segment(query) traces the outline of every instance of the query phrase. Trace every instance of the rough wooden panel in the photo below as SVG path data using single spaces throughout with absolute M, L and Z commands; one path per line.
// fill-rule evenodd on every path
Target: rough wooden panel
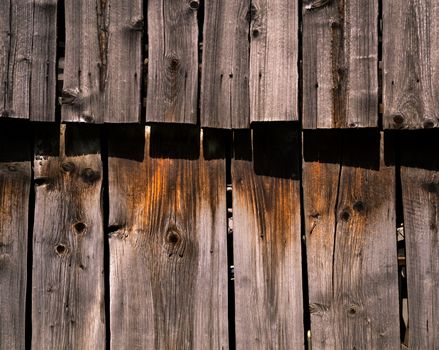
M 383 123 L 385 128 L 404 128 L 413 129 L 439 127 L 439 114 L 438 110 L 439 104 L 439 66 L 438 57 L 439 43 L 437 39 L 439 32 L 439 2 L 435 0 L 406 0 L 403 7 L 398 0 L 383 1 L 383 88 L 384 118 Z
M 400 349 L 399 328 L 398 278 L 397 273 L 395 206 L 395 175 L 390 141 L 386 146 L 388 154 L 384 155 L 384 141 L 378 132 L 351 132 L 342 135 L 338 133 L 326 134 L 305 133 L 303 173 L 304 208 L 308 272 L 309 298 L 311 317 L 312 349 Z
M 250 131 L 234 132 L 235 153 L 232 162 L 233 206 L 233 241 L 235 281 L 235 297 L 236 349 L 301 349 L 304 344 L 301 250 L 300 187 L 298 169 L 300 160 L 297 131 L 287 126 L 265 126 L 256 127 L 253 132 L 253 156 L 252 152 Z
M 331 128 L 377 127 L 378 111 L 378 8 L 378 1 L 348 0 L 329 1 L 325 0 L 304 0 L 302 10 L 303 24 L 303 125 L 305 129 Z
M 102 167 L 100 156 L 99 134 L 95 128 L 61 127 L 61 137 L 58 128 L 45 126 L 36 132 L 34 168 L 35 174 L 35 216 L 33 236 L 32 307 L 32 349 L 103 349 L 105 345 L 105 322 L 103 264 L 103 222 L 101 197 Z
M 113 1 L 109 0 L 92 1 L 82 0 L 65 0 L 66 38 L 64 72 L 64 84 L 62 98 L 62 120 L 67 121 L 75 121 L 93 123 L 109 123 L 136 122 L 140 121 L 142 52 L 141 44 L 144 27 L 143 12 L 143 1 L 139 0 L 130 1 L 126 0 Z
M 148 74 L 146 120 L 153 122 L 186 123 L 196 124 L 197 119 L 198 69 L 198 36 L 197 13 L 199 5 L 199 0 L 176 1 L 153 0 L 148 2 Z
M 250 116 L 251 122 L 258 121 L 287 121 L 298 120 L 298 34 L 298 2 L 294 0 L 253 0 L 251 7 L 250 46 Z
M 57 0 L 6 0 L 0 2 L 0 62 L 0 117 L 8 117 L 47 121 L 55 121 L 55 89 L 56 79 L 55 75 L 56 45 L 56 20 Z
M 201 107 L 201 125 L 206 127 L 221 128 L 249 128 L 249 112 L 250 108 L 249 91 L 249 53 L 250 45 L 248 40 L 249 30 L 250 0 L 239 0 L 227 1 L 205 0 L 203 54 L 202 66 L 201 95 L 200 101 Z
M 137 127 L 111 134 L 109 140 L 110 246 L 110 271 L 111 347 L 115 349 L 228 349 L 227 293 L 226 192 L 224 143 L 217 138 L 205 134 L 200 153 L 200 136 L 198 128 L 147 127 L 146 129 Z

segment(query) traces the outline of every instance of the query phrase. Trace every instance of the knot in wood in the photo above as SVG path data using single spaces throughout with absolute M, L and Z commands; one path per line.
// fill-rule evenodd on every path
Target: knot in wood
M 393 122 L 397 125 L 400 125 L 404 123 L 404 116 L 400 114 L 396 114 L 391 118 L 393 118 Z
M 350 219 L 350 215 L 349 208 L 348 210 L 347 208 L 343 210 L 341 214 L 341 219 L 346 222 Z
M 94 123 L 94 116 L 90 114 L 82 114 L 81 116 L 82 120 L 83 120 L 88 123 Z
M 73 226 L 76 233 L 77 234 L 83 234 L 85 232 L 86 228 L 87 227 L 85 223 L 82 222 L 78 222 L 73 225 Z
M 57 255 L 62 256 L 66 254 L 67 252 L 67 247 L 63 244 L 59 244 L 55 247 L 55 251 Z
M 100 173 L 90 168 L 86 168 L 82 170 L 80 175 L 82 179 L 85 183 L 91 184 L 95 182 L 100 179 Z
M 166 241 L 170 244 L 175 245 L 179 243 L 181 236 L 180 238 L 180 233 L 177 231 L 175 227 L 171 227 L 173 228 L 169 228 L 166 235 Z
M 434 121 L 432 119 L 428 118 L 425 118 L 423 122 L 423 126 L 425 129 L 429 129 L 434 127 Z
M 75 169 L 75 167 L 74 163 L 70 162 L 64 162 L 61 164 L 61 168 L 63 171 L 68 173 L 71 172 Z
M 198 10 L 199 6 L 199 1 L 195 0 L 191 0 L 193 1 L 190 1 L 189 5 L 191 9 L 195 11 Z
M 353 206 L 354 210 L 360 213 L 364 211 L 365 209 L 364 203 L 361 201 L 357 201 Z

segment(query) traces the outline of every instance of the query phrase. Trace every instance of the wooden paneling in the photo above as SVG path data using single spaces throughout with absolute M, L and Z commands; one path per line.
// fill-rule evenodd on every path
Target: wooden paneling
M 325 0 L 304 0 L 302 9 L 303 25 L 303 125 L 304 129 L 329 128 L 377 127 L 378 111 L 378 1 L 346 0 L 329 1 Z

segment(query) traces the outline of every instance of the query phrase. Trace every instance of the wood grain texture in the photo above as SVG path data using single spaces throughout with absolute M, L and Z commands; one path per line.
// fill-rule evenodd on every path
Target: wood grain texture
M 338 128 L 377 127 L 378 111 L 378 1 L 346 0 L 329 1 L 325 0 L 304 0 L 302 10 L 303 30 L 303 125 L 304 129 Z
M 201 83 L 200 112 L 201 126 L 216 128 L 249 128 L 250 97 L 249 92 L 249 55 L 250 45 L 248 40 L 249 30 L 250 0 L 239 0 L 227 1 L 205 0 L 203 51 Z
M 235 311 L 236 349 L 300 349 L 304 347 L 301 251 L 300 187 L 298 169 L 300 158 L 298 151 L 298 132 L 287 126 L 265 126 L 256 127 L 253 132 L 253 153 L 250 131 L 234 132 L 235 153 L 232 162 L 233 208 L 233 240 L 235 283 Z
M 250 122 L 261 121 L 289 121 L 298 120 L 298 2 L 293 0 L 253 0 L 251 7 L 250 46 Z
M 143 1 L 139 0 L 130 1 L 126 0 L 101 0 L 97 1 L 77 0 L 65 0 L 66 33 L 64 75 L 64 83 L 62 97 L 62 121 L 68 121 L 94 123 L 134 123 L 140 121 L 142 66 L 142 33 L 144 29 L 143 10 Z
M 0 2 L 0 62 L 0 117 L 22 118 L 40 121 L 55 121 L 55 94 L 56 78 L 55 74 L 56 62 L 56 34 L 57 0 L 5 0 Z
M 105 326 L 103 262 L 103 222 L 101 197 L 102 171 L 99 134 L 96 129 L 88 127 L 84 128 L 61 126 L 61 137 L 59 127 L 43 126 L 36 133 L 34 166 L 35 176 L 35 217 L 33 233 L 32 306 L 32 349 L 103 349 L 105 345 Z
M 384 155 L 384 141 L 378 132 L 350 132 L 343 135 L 338 134 L 306 133 L 304 140 L 303 184 L 304 200 L 304 213 L 307 254 L 309 297 L 311 317 L 312 349 L 400 349 L 398 287 L 395 222 L 395 171 L 392 162 L 391 146 L 386 144 L 389 154 Z
M 147 95 L 146 120 L 151 122 L 184 123 L 193 124 L 197 123 L 198 73 L 198 35 L 197 12 L 199 5 L 199 0 L 176 1 L 154 0 L 148 2 L 148 72 Z
M 227 255 L 226 238 L 227 233 L 225 164 L 224 143 L 205 131 L 201 140 L 198 127 L 151 127 L 120 130 L 109 137 L 110 250 L 110 273 L 111 347 L 115 349 L 228 349 Z
M 439 32 L 439 2 L 434 0 L 423 1 L 419 0 L 409 0 L 405 2 L 403 7 L 397 0 L 383 1 L 383 89 L 384 117 L 383 124 L 385 128 L 398 128 L 417 129 L 439 127 L 439 114 L 438 110 L 439 104 L 439 65 L 437 57 L 439 46 L 437 39 Z

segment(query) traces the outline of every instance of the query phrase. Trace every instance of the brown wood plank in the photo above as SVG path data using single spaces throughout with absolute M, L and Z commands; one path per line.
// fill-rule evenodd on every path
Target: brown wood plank
M 35 216 L 33 236 L 32 305 L 32 348 L 37 349 L 103 349 L 105 345 L 105 323 L 103 261 L 103 222 L 101 197 L 102 171 L 99 134 L 95 128 L 74 126 L 66 127 L 61 125 L 61 137 L 59 127 L 43 126 L 36 132 L 34 168 L 35 174 Z
M 311 317 L 312 349 L 400 349 L 399 326 L 398 278 L 396 246 L 395 199 L 395 172 L 392 156 L 392 146 L 390 142 L 386 143 L 386 155 L 384 155 L 384 141 L 378 132 L 350 132 L 342 134 L 305 133 L 303 173 L 304 208 L 308 273 L 309 298 Z
M 439 47 L 437 37 L 439 33 L 439 1 L 406 0 L 403 7 L 398 0 L 383 1 L 383 92 L 384 114 L 383 124 L 385 128 L 400 128 L 415 129 L 439 127 L 439 114 L 438 110 L 439 104 L 439 64 L 437 54 Z
M 251 122 L 260 121 L 289 121 L 298 120 L 298 27 L 298 2 L 293 0 L 252 0 L 251 11 L 250 40 L 250 118 Z
M 148 2 L 148 72 L 147 95 L 146 120 L 152 122 L 181 123 L 195 124 L 197 120 L 198 74 L 198 36 L 197 13 L 199 5 L 199 0 L 185 1 L 175 1 L 155 0 Z
M 304 129 L 338 128 L 377 127 L 378 113 L 378 1 L 346 0 L 329 1 L 325 0 L 304 0 L 302 9 L 303 27 L 303 123 Z
M 65 0 L 66 33 L 64 75 L 64 82 L 62 98 L 62 121 L 68 121 L 94 123 L 131 123 L 140 121 L 142 66 L 142 33 L 144 29 L 143 10 L 143 1 L 139 0 L 130 1 L 126 0 L 111 1 Z
M 203 53 L 201 83 L 200 111 L 201 126 L 217 128 L 249 128 L 249 112 L 250 108 L 249 91 L 249 53 L 250 45 L 248 40 L 249 30 L 250 0 L 219 1 L 213 0 L 205 0 L 204 23 Z
M 256 127 L 253 132 L 253 153 L 250 131 L 234 132 L 235 153 L 232 162 L 233 208 L 233 240 L 235 281 L 236 349 L 300 349 L 304 347 L 303 307 L 301 253 L 300 187 L 298 166 L 300 161 L 297 131 L 285 125 Z
M 227 252 L 226 191 L 224 142 L 205 131 L 201 146 L 199 129 L 192 127 L 141 127 L 119 130 L 109 136 L 110 252 L 110 273 L 111 347 L 115 349 L 228 349 Z

